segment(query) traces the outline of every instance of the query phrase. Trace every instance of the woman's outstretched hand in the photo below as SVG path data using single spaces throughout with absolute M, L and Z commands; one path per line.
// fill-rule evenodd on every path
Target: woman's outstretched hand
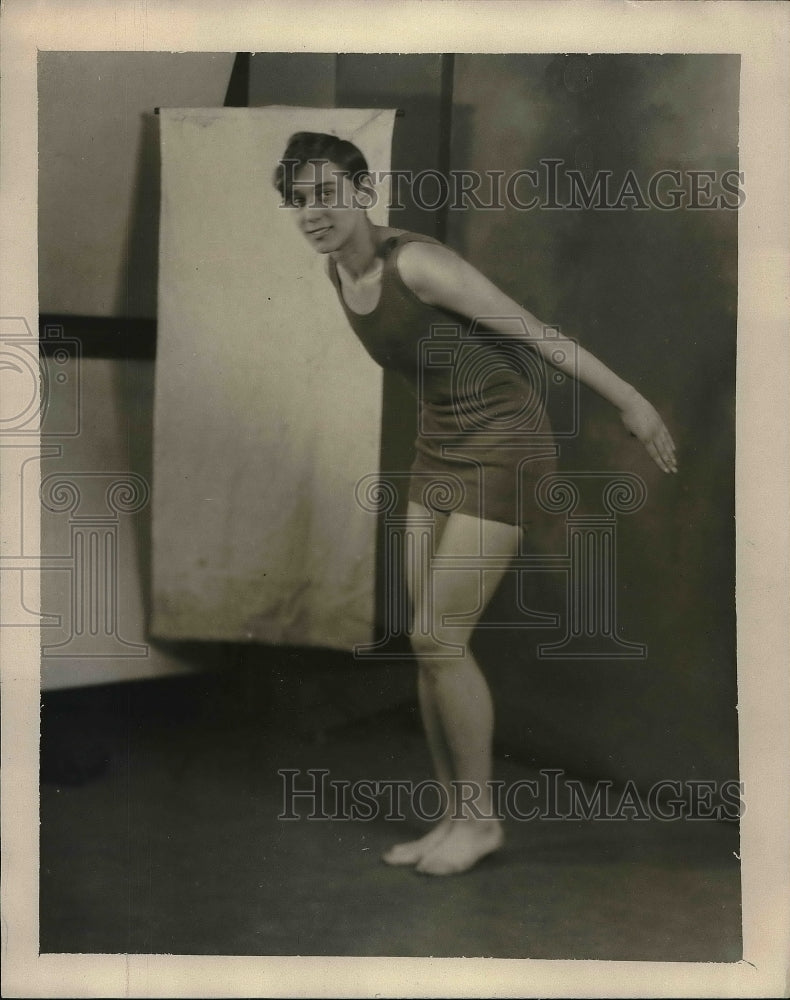
M 632 398 L 621 411 L 621 418 L 626 429 L 641 442 L 657 465 L 666 473 L 677 473 L 677 466 L 674 443 L 657 410 L 643 397 L 636 392 Z

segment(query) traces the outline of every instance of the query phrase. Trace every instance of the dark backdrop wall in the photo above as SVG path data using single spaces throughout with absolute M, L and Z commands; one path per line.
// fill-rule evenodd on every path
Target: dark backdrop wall
M 680 475 L 665 477 L 622 428 L 616 411 L 589 390 L 581 393 L 581 432 L 561 446 L 561 469 L 625 471 L 641 475 L 649 491 L 645 507 L 618 523 L 618 618 L 625 638 L 648 644 L 646 661 L 579 662 L 541 661 L 531 654 L 535 640 L 486 643 L 485 655 L 497 677 L 500 729 L 509 739 L 528 742 L 589 771 L 651 781 L 667 777 L 729 778 L 737 775 L 734 574 L 734 396 L 737 289 L 737 211 L 723 209 L 662 211 L 652 207 L 645 210 L 451 211 L 448 241 L 510 294 L 547 323 L 558 324 L 638 388 L 655 404 L 669 425 L 679 449 Z M 512 172 L 537 167 L 540 159 L 554 158 L 592 182 L 594 171 L 611 170 L 614 194 L 630 169 L 646 192 L 651 177 L 660 169 L 680 170 L 687 190 L 689 171 L 737 171 L 739 60 L 737 56 L 540 56 L 458 55 L 455 63 L 452 168 Z M 527 184 L 517 192 L 525 203 L 533 193 Z M 561 185 L 557 203 L 570 201 Z
M 663 413 L 679 446 L 681 474 L 665 479 L 624 432 L 610 406 L 588 391 L 581 391 L 581 433 L 561 446 L 562 469 L 627 471 L 641 475 L 649 490 L 646 504 L 637 514 L 621 517 L 618 528 L 618 619 L 624 637 L 648 645 L 646 661 L 542 661 L 536 654 L 537 642 L 556 639 L 556 631 L 497 629 L 479 633 L 477 649 L 494 688 L 500 737 L 512 750 L 546 764 L 648 784 L 658 778 L 733 778 L 737 773 L 733 526 L 733 426 L 737 269 L 737 213 L 733 211 L 424 211 L 412 204 L 391 223 L 440 235 L 544 321 L 558 324 L 641 389 Z M 737 170 L 738 59 L 730 56 L 421 56 L 258 53 L 249 60 L 249 104 L 400 106 L 406 113 L 395 129 L 394 167 L 514 171 L 551 157 L 582 170 L 609 169 L 617 179 L 631 168 L 645 183 L 655 169 Z M 128 296 L 123 289 L 154 287 L 157 232 L 149 225 L 158 190 L 156 157 L 138 153 L 152 144 L 149 123 L 127 156 L 123 199 L 132 209 L 125 231 L 138 234 L 130 246 L 113 222 L 120 260 L 96 298 L 96 270 L 69 264 L 77 233 L 68 220 L 96 210 L 91 193 L 78 179 L 91 166 L 100 174 L 113 128 L 128 129 L 130 120 L 103 93 L 96 78 L 116 64 L 83 66 L 97 53 L 52 56 L 45 77 L 52 107 L 75 91 L 74 76 L 93 81 L 79 92 L 102 132 L 102 149 L 56 125 L 42 131 L 42 241 L 49 232 L 58 247 L 42 259 L 41 308 L 63 317 L 77 335 L 84 316 L 152 316 L 150 295 Z M 138 360 L 132 392 L 121 345 L 99 390 L 119 420 L 119 440 L 135 442 L 132 455 L 94 455 L 98 467 L 131 461 L 143 475 L 150 467 L 150 415 L 139 402 L 150 394 L 153 360 Z M 140 109 L 169 104 L 205 105 L 205 94 L 186 95 L 170 81 L 179 57 L 172 56 L 157 86 L 151 86 L 152 54 L 138 53 L 120 62 L 125 82 L 140 80 Z M 407 456 L 414 430 L 395 385 L 387 382 L 383 464 L 397 466 Z M 527 585 L 530 605 L 554 612 L 563 610 L 563 583 L 553 574 L 536 575 Z M 564 542 L 563 518 L 545 516 L 531 540 L 536 549 L 555 553 Z M 147 552 L 125 564 L 127 591 L 143 592 Z M 488 617 L 512 611 L 513 583 L 504 584 Z M 206 58 L 206 71 L 227 83 L 230 65 Z M 74 192 L 67 213 L 56 207 L 58 185 Z M 406 664 L 391 665 L 392 689 L 400 693 Z M 91 465 L 89 439 L 80 439 L 81 465 Z

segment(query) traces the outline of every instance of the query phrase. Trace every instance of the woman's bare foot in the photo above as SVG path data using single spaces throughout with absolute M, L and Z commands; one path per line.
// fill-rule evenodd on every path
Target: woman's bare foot
M 450 832 L 451 822 L 449 818 L 444 818 L 424 836 L 415 840 L 394 845 L 381 856 L 388 865 L 399 866 L 416 865 L 442 841 Z
M 416 870 L 421 873 L 435 875 L 448 875 L 461 873 L 470 869 L 482 858 L 500 848 L 504 842 L 504 835 L 500 822 L 493 820 L 483 820 L 462 819 L 451 822 L 449 831 L 429 853 L 425 854 L 416 866 Z

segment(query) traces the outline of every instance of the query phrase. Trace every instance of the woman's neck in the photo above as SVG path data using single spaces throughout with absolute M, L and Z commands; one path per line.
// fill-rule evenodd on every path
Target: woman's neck
M 339 249 L 330 254 L 333 258 L 353 280 L 358 280 L 374 268 L 377 258 L 376 228 L 365 218 L 364 224 L 359 227 L 348 241 Z

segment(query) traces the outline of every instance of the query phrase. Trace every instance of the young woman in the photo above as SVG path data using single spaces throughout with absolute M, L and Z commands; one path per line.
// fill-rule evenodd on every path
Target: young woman
M 666 473 L 677 471 L 674 444 L 659 415 L 646 399 L 588 352 L 559 336 L 546 340 L 542 324 L 450 249 L 429 237 L 371 224 L 366 211 L 375 197 L 365 157 L 355 145 L 328 134 L 301 132 L 292 136 L 275 173 L 275 183 L 286 204 L 295 207 L 299 227 L 315 250 L 328 257 L 328 272 L 350 323 L 374 361 L 403 375 L 418 392 L 422 423 L 411 471 L 406 532 L 417 536 L 428 518 L 438 522 L 434 555 L 442 558 L 480 553 L 501 557 L 501 567 L 518 551 L 520 535 L 530 514 L 521 501 L 531 493 L 524 485 L 525 436 L 519 425 L 519 414 L 538 413 L 530 431 L 545 440 L 550 429 L 532 383 L 506 358 L 508 346 L 528 344 L 556 368 L 585 382 L 616 407 L 627 430 L 641 441 L 657 465 Z M 461 571 L 428 572 L 416 558 L 407 568 L 413 619 L 412 644 L 417 659 L 419 703 L 436 776 L 446 792 L 447 809 L 442 819 L 423 838 L 394 846 L 383 857 L 390 864 L 415 866 L 419 872 L 437 875 L 461 873 L 501 846 L 504 837 L 490 798 L 493 722 L 492 695 L 469 647 L 472 631 L 506 569 L 486 570 L 482 600 L 478 574 Z M 465 383 L 449 365 L 422 364 L 420 346 L 436 324 L 461 326 L 465 335 L 480 316 L 491 336 L 491 366 L 483 362 Z M 429 507 L 431 476 L 436 482 L 460 484 L 464 500 L 447 515 Z M 463 613 L 464 625 L 447 625 L 446 618 Z M 446 656 L 448 644 L 462 655 Z

